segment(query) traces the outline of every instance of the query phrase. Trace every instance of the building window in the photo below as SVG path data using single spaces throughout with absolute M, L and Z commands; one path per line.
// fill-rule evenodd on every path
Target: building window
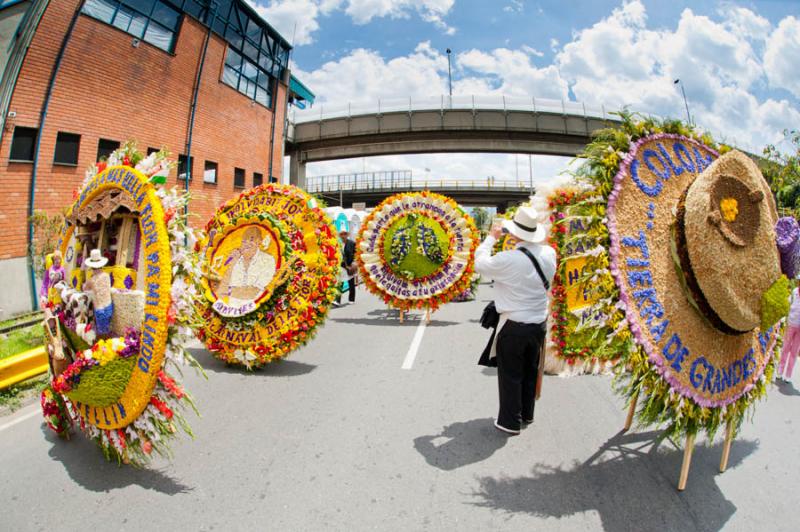
M 278 178 L 274 176 L 270 176 L 269 178 L 269 182 L 272 183 L 276 183 L 278 182 Z
M 254 172 L 253 175 L 253 185 L 254 187 L 259 186 L 263 183 L 263 174 Z
M 226 58 L 222 81 L 263 106 L 270 108 L 272 101 L 272 78 L 268 74 L 253 62 L 233 49 L 229 47 Z
M 98 145 L 97 156 L 97 162 L 108 158 L 113 151 L 117 150 L 120 146 L 120 142 L 106 139 L 99 139 Z
M 245 188 L 245 170 L 240 168 L 234 168 L 234 188 Z
M 54 158 L 54 163 L 56 164 L 77 166 L 80 141 L 80 135 L 63 132 L 58 132 L 56 142 Z
M 20 127 L 19 126 L 14 128 L 10 153 L 10 160 L 16 162 L 33 162 L 35 148 L 38 132 L 38 128 Z
M 149 147 L 147 149 L 147 154 L 148 156 L 154 153 L 156 153 L 160 151 L 160 149 L 159 148 Z
M 209 161 L 205 161 L 205 166 L 203 179 L 204 183 L 217 184 L 217 170 L 218 166 L 216 162 Z
M 187 168 L 187 159 L 186 155 L 180 154 L 178 157 L 178 180 L 186 180 L 187 176 L 187 169 L 189 173 L 189 180 L 193 179 L 192 178 L 193 170 L 193 161 L 194 157 L 189 158 L 191 159 Z
M 167 52 L 172 52 L 173 50 L 181 13 L 163 1 L 159 0 L 86 0 L 83 10 L 85 14 L 111 25 L 135 37 L 151 44 Z

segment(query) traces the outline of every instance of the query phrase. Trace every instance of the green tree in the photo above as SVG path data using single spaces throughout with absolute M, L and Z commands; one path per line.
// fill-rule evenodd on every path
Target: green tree
M 784 130 L 785 139 L 792 146 L 788 152 L 782 152 L 773 145 L 768 145 L 763 151 L 766 161 L 761 165 L 763 173 L 776 197 L 779 211 L 781 215 L 791 215 L 800 218 L 800 130 Z
M 487 209 L 483 207 L 474 207 L 471 211 L 471 215 L 477 227 L 481 231 L 487 231 L 490 220 L 489 213 Z

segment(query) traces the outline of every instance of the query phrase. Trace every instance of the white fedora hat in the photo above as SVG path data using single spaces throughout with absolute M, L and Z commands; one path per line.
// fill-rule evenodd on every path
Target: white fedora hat
M 546 232 L 544 227 L 538 223 L 539 215 L 535 208 L 528 206 L 521 206 L 516 212 L 512 220 L 503 220 L 502 225 L 510 234 L 525 242 L 534 243 L 540 243 L 544 241 L 546 237 Z
M 92 249 L 89 258 L 85 260 L 85 264 L 90 267 L 95 268 L 101 268 L 108 263 L 108 259 L 102 256 L 100 249 Z

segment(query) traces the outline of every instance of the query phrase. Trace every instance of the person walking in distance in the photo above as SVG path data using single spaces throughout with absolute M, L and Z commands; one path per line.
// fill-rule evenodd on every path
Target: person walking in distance
M 538 222 L 539 216 L 535 208 L 524 206 L 519 208 L 512 219 L 493 224 L 489 234 L 476 250 L 475 269 L 477 273 L 494 280 L 495 304 L 499 317 L 498 324 L 481 361 L 488 359 L 491 366 L 496 358 L 499 393 L 499 413 L 495 423 L 496 428 L 509 434 L 519 434 L 522 424 L 532 423 L 533 419 L 539 360 L 546 334 L 546 323 L 548 308 L 548 291 L 556 270 L 556 251 L 545 243 L 546 231 Z M 516 243 L 514 249 L 492 255 L 493 248 L 504 232 Z
M 349 238 L 349 232 L 343 229 L 338 233 L 342 244 L 342 260 L 341 267 L 345 270 L 349 293 L 348 298 L 349 303 L 354 303 L 356 295 L 356 282 L 355 275 L 357 271 L 357 266 L 355 262 L 355 242 Z M 341 292 L 337 298 L 336 302 L 337 306 L 341 304 Z

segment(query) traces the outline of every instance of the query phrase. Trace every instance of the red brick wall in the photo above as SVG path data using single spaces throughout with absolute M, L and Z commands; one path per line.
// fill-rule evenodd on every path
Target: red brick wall
M 49 108 L 39 156 L 35 208 L 56 212 L 71 203 L 73 192 L 83 180 L 86 167 L 95 162 L 98 140 L 102 138 L 123 142 L 127 139 L 136 139 L 142 152 L 148 147 L 166 147 L 175 155 L 185 153 L 193 88 L 206 29 L 191 17 L 184 17 L 173 55 L 142 42 L 133 48 L 131 36 L 83 14 L 78 20 L 62 62 Z M 234 194 L 233 181 L 234 166 L 246 169 L 246 188 L 252 186 L 253 171 L 268 175 L 269 140 L 273 113 L 220 81 L 226 47 L 222 38 L 211 35 L 198 100 L 193 137 L 192 154 L 194 161 L 191 188 L 195 196 L 190 209 L 196 215 L 191 222 L 201 226 L 218 205 Z M 0 149 L 0 169 L 4 193 L 0 195 L 0 233 L 6 237 L 0 241 L 0 259 L 24 256 L 27 242 L 26 216 L 32 164 L 9 163 L 13 125 L 37 127 L 44 95 L 56 54 L 78 0 L 52 1 L 39 26 L 22 68 L 9 109 L 18 114 L 8 122 Z M 78 167 L 70 167 L 52 164 L 56 137 L 59 131 L 81 134 Z M 276 96 L 278 113 L 275 131 L 273 174 L 279 177 L 282 166 L 280 157 L 286 87 L 281 85 Z M 201 183 L 205 159 L 218 163 L 217 185 Z M 168 184 L 182 186 L 174 170 Z

